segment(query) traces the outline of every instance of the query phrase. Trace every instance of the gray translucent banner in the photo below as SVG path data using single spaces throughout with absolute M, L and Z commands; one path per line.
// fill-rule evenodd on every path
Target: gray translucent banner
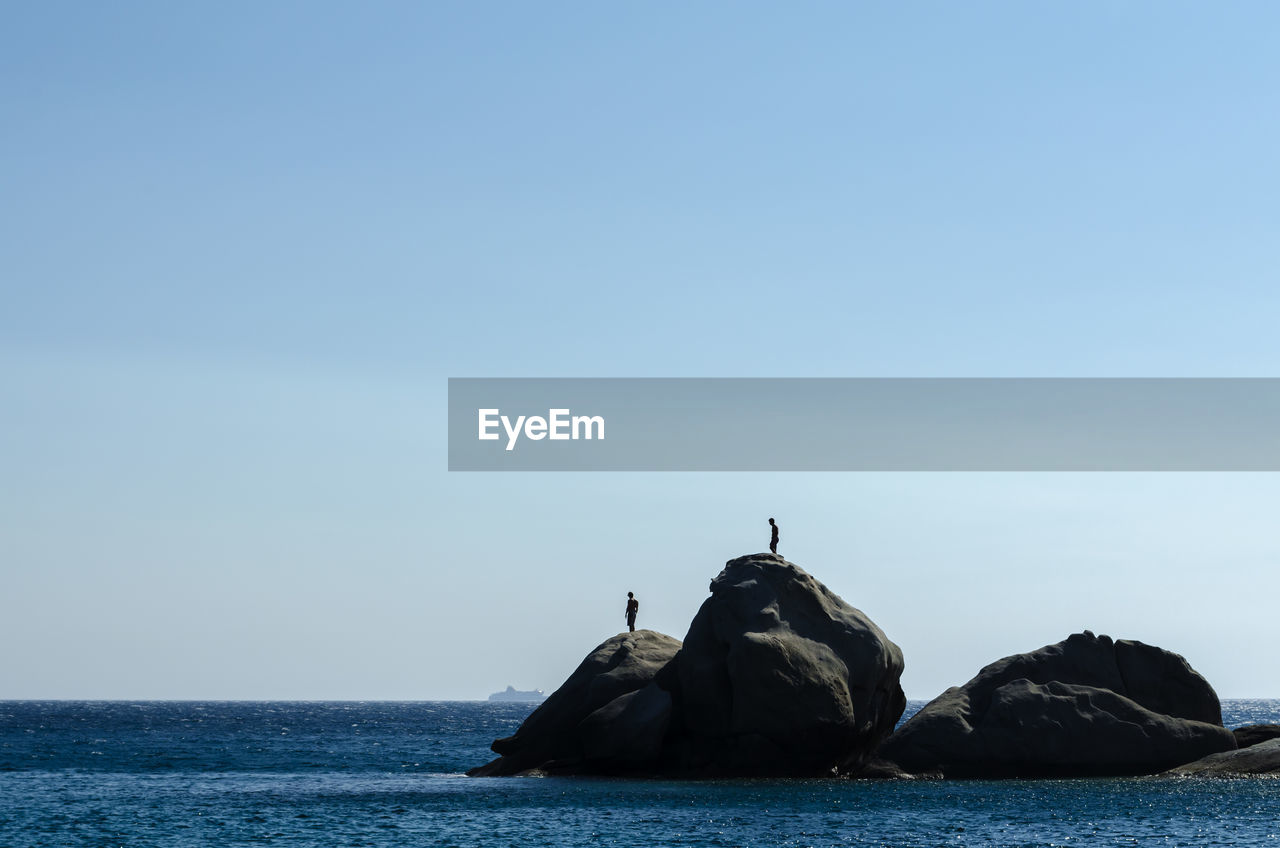
M 454 378 L 449 380 L 449 470 L 456 471 L 1280 471 L 1280 379 L 805 379 L 522 379 Z

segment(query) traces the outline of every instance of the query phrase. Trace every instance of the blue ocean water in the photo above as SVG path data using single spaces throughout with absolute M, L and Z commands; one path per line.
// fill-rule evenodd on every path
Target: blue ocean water
M 461 772 L 492 757 L 487 745 L 516 728 L 533 706 L 475 702 L 378 703 L 268 702 L 70 702 L 0 701 L 0 846 L 321 846 L 825 846 L 832 845 L 933 846 L 1205 845 L 1280 846 L 1280 779 L 1126 779 L 986 782 L 882 782 L 827 780 L 645 781 L 569 778 L 466 778 Z M 1280 722 L 1280 700 L 1224 701 L 1224 724 Z

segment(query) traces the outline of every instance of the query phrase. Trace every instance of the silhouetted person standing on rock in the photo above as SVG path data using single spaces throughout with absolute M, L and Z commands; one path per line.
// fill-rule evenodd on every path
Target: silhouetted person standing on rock
M 626 619 L 630 633 L 635 631 L 635 623 L 639 605 L 632 592 L 628 592 L 628 601 L 626 607 Z
M 768 522 L 771 527 L 770 551 L 775 554 L 777 553 L 777 547 L 779 539 L 779 528 L 774 519 L 775 518 L 769 517 Z

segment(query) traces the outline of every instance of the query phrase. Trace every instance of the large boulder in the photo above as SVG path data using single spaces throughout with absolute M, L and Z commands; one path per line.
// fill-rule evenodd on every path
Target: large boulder
M 711 584 L 711 596 L 696 615 L 685 643 L 651 631 L 619 634 L 599 646 L 513 735 L 492 743 L 499 758 L 468 773 L 474 776 L 499 776 L 531 772 L 700 776 L 727 774 L 760 775 L 820 775 L 854 767 L 890 732 L 906 705 L 899 679 L 903 666 L 901 651 L 862 613 L 851 607 L 806 572 L 774 554 L 759 554 L 730 561 Z
M 1193 762 L 1168 770 L 1165 774 L 1172 776 L 1225 776 L 1275 774 L 1280 774 L 1280 738 L 1273 738 L 1238 750 L 1215 753 Z
M 1220 702 L 1212 688 L 1181 656 L 1138 642 L 1093 635 L 1087 631 L 1030 653 L 1011 656 L 985 667 L 964 686 L 949 689 L 926 706 L 886 741 L 877 754 L 911 773 L 939 772 L 948 777 L 1077 776 L 1153 773 L 1236 747 L 1234 736 L 1222 726 Z
M 694 773 L 761 774 L 821 774 L 858 765 L 892 729 L 906 706 L 899 680 L 903 669 L 902 652 L 866 615 L 849 605 L 804 570 L 776 555 L 763 553 L 732 560 L 710 584 L 711 594 L 692 621 L 681 652 L 657 680 L 672 691 L 677 722 L 670 742 L 683 769 Z
M 588 655 L 566 681 L 533 712 L 513 735 L 496 740 L 491 747 L 501 757 L 468 773 L 474 776 L 505 776 L 535 769 L 570 771 L 585 770 L 588 756 L 580 726 L 589 716 L 618 699 L 644 689 L 681 648 L 680 641 L 650 629 L 619 634 L 607 640 Z M 634 757 L 635 741 L 629 745 L 618 743 L 626 755 Z M 598 755 L 601 749 L 597 742 L 595 749 Z

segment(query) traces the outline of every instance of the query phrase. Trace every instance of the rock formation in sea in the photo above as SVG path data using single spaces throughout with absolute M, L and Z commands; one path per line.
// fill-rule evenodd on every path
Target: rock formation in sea
M 774 554 L 755 554 L 730 561 L 710 585 L 711 595 L 696 614 L 684 643 L 651 631 L 620 634 L 602 643 L 513 735 L 492 744 L 500 758 L 469 772 L 477 776 L 518 774 L 523 772 L 691 775 L 825 775 L 856 768 L 891 731 L 906 705 L 899 679 L 904 666 L 901 652 L 871 620 L 797 566 Z
M 659 681 L 671 691 L 678 718 L 672 741 L 679 749 L 679 761 L 687 768 L 754 774 L 821 774 L 858 765 L 893 729 L 907 702 L 899 681 L 904 665 L 901 651 L 865 614 L 849 605 L 804 570 L 774 554 L 761 554 L 732 560 L 710 585 L 711 594 L 692 621 L 681 652 Z
M 927 773 L 953 777 L 1009 777 L 1150 774 L 1237 747 L 1234 735 L 1222 726 L 1220 703 L 1214 690 L 1181 656 L 1140 642 L 1113 639 L 1086 631 L 1032 652 L 1007 657 L 983 668 L 975 678 L 936 697 L 885 742 L 876 754 L 908 773 Z
M 496 740 L 491 747 L 501 757 L 470 772 L 474 776 L 505 776 L 536 769 L 567 771 L 581 770 L 588 759 L 581 725 L 591 715 L 615 701 L 646 687 L 658 671 L 678 653 L 681 643 L 672 637 L 650 630 L 640 630 L 612 636 L 587 656 L 561 687 L 549 696 L 525 721 L 514 735 Z
M 1241 749 L 1212 754 L 1190 763 L 1171 769 L 1164 774 L 1172 776 L 1220 776 L 1280 774 L 1280 738 L 1273 738 Z
M 1280 737 L 1280 724 L 1255 724 L 1235 728 L 1232 732 L 1236 739 L 1238 748 L 1244 748 Z

